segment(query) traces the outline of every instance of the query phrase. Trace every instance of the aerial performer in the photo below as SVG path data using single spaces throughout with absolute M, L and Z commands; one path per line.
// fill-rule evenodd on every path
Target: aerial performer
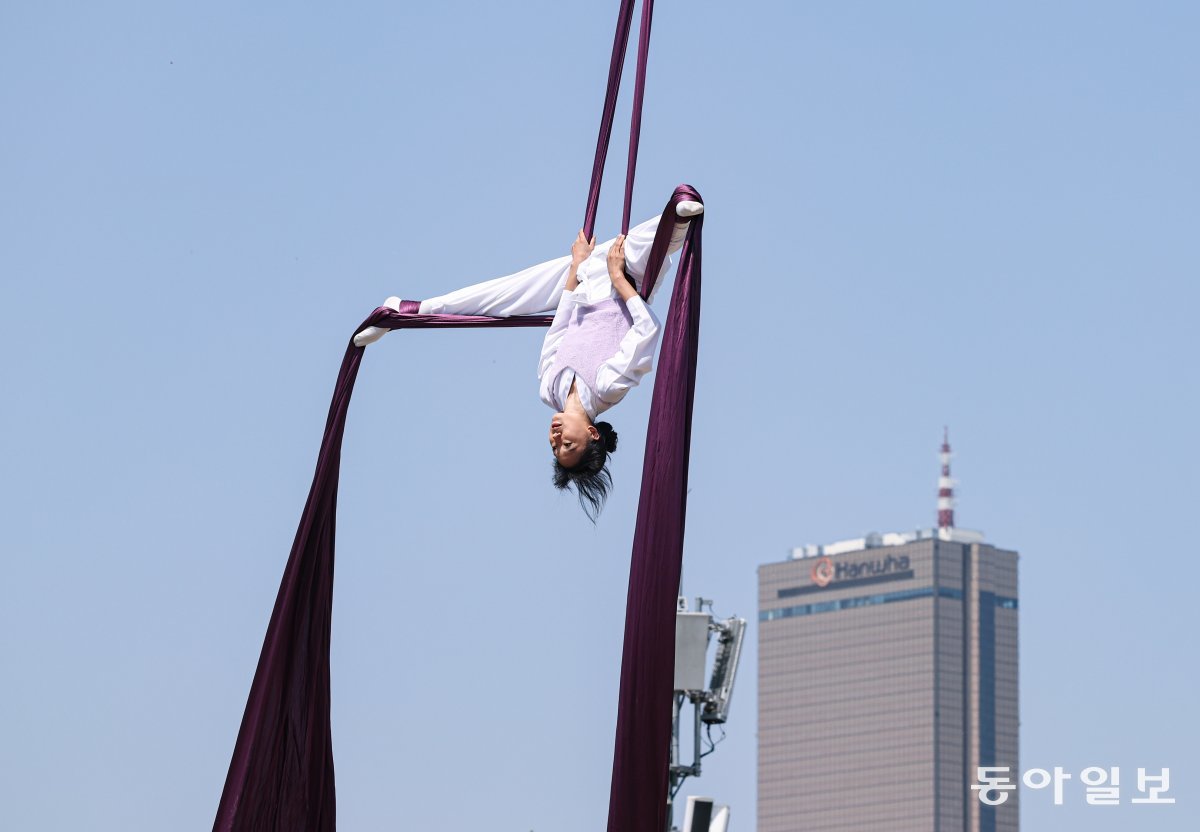
M 648 298 L 643 299 L 638 293 L 661 217 L 654 217 L 599 247 L 580 230 L 570 249 L 572 254 L 420 302 L 419 314 L 481 315 L 501 318 L 554 313 L 543 343 L 537 369 L 541 400 L 553 410 L 548 437 L 553 457 L 553 484 L 561 490 L 574 485 L 584 511 L 594 521 L 602 508 L 612 481 L 606 463 L 617 446 L 617 434 L 610 423 L 597 417 L 621 401 L 651 370 L 662 326 L 649 305 L 672 261 L 666 257 Z M 676 205 L 676 222 L 667 250 L 668 256 L 682 247 L 691 219 L 705 210 L 700 202 L 688 200 Z M 381 338 L 389 330 L 370 326 L 354 337 L 354 345 L 363 347 Z M 401 298 L 391 296 L 384 305 L 398 312 Z

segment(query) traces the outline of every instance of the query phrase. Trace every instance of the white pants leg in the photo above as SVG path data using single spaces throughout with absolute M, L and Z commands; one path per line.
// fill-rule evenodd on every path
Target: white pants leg
M 615 295 L 607 271 L 607 252 L 615 240 L 609 240 L 596 246 L 588 260 L 580 266 L 579 275 L 581 286 L 590 302 L 596 302 Z M 644 282 L 644 272 L 661 216 L 657 216 L 630 229 L 625 241 L 626 270 L 637 282 L 640 290 Z M 667 256 L 662 265 L 654 291 L 648 301 L 652 300 L 661 284 L 661 278 L 671 266 L 670 255 L 681 247 L 687 232 L 688 222 L 676 224 L 668 247 Z
M 420 314 L 451 314 L 507 317 L 553 313 L 557 308 L 565 287 L 571 259 L 569 255 L 533 266 L 511 275 L 490 280 L 422 301 L 419 308 Z M 610 239 L 595 247 L 592 254 L 578 269 L 580 288 L 591 303 L 616 295 L 607 273 L 606 255 L 614 240 Z M 642 287 L 645 267 L 661 215 L 632 228 L 625 238 L 626 269 Z M 676 223 L 658 281 L 648 301 L 652 300 L 662 283 L 662 276 L 671 265 L 670 255 L 682 247 L 689 222 Z M 354 337 L 355 346 L 363 347 L 381 338 L 388 330 L 371 326 Z
M 476 284 L 439 296 L 422 301 L 420 307 L 421 314 L 451 314 L 507 317 L 553 313 L 563 292 L 572 258 L 568 255 L 524 269 L 517 273 Z
M 565 285 L 571 259 L 568 255 L 533 266 L 511 275 L 500 277 L 422 301 L 420 308 L 422 314 L 455 314 L 506 317 L 522 315 L 551 314 L 556 310 Z M 606 258 L 608 250 L 615 240 L 611 239 L 596 246 L 588 260 L 581 264 L 578 273 L 581 287 L 586 287 L 588 300 L 598 300 L 611 296 L 612 288 L 607 273 Z M 625 242 L 626 267 L 640 284 L 660 218 L 654 217 L 630 230 Z M 679 250 L 686 234 L 687 223 L 677 223 L 667 254 Z M 669 257 L 661 267 L 664 273 L 670 266 Z

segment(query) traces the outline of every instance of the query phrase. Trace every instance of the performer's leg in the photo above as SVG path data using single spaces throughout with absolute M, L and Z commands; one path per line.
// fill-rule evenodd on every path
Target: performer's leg
M 530 267 L 514 274 L 494 279 L 422 301 L 420 308 L 422 314 L 453 314 L 507 317 L 553 313 L 557 307 L 565 285 L 571 259 L 569 255 Z
M 509 317 L 524 315 L 550 314 L 556 309 L 564 288 L 571 260 L 569 255 L 528 268 L 517 273 L 476 284 L 446 294 L 422 301 L 419 308 L 420 314 L 452 314 Z M 365 347 L 385 335 L 388 330 L 378 327 L 367 327 L 354 338 L 355 346 Z M 398 299 L 390 298 L 385 305 L 398 309 Z
M 382 338 L 390 330 L 380 327 L 372 326 L 368 326 L 354 336 L 353 340 L 356 347 L 364 347 Z M 401 299 L 397 296 L 390 296 L 382 305 L 396 311 L 400 311 Z
M 631 276 L 635 278 L 639 286 L 643 285 L 645 268 L 662 215 L 652 218 L 632 228 L 626 236 L 625 245 L 626 269 Z M 662 285 L 662 277 L 671 265 L 670 256 L 681 248 L 687 233 L 691 217 L 703 213 L 703 204 L 696 202 L 687 201 L 679 204 L 676 210 L 680 221 L 676 222 L 663 264 L 651 296 L 657 293 L 657 289 Z M 593 258 L 599 257 L 601 263 L 613 241 L 613 239 L 597 246 L 592 255 Z
M 420 308 L 422 314 L 456 314 L 504 317 L 554 313 L 562 294 L 572 258 L 568 255 L 530 267 L 514 274 L 466 287 L 422 302 Z M 630 230 L 625 243 L 627 269 L 637 279 L 641 277 L 661 217 L 654 217 Z M 580 268 L 580 280 L 585 282 L 589 273 L 607 274 L 604 259 L 614 240 L 608 240 L 596 246 L 590 258 L 592 268 Z M 668 255 L 681 248 L 689 223 L 683 221 L 676 224 L 668 251 Z M 669 260 L 664 263 L 663 270 L 670 266 Z M 701 212 L 703 206 L 695 203 Z
M 625 241 L 626 271 L 641 284 L 643 280 L 645 268 L 661 218 L 657 216 L 630 229 Z M 679 249 L 686 234 L 687 223 L 677 223 L 673 232 L 671 244 L 668 249 L 668 255 Z M 669 267 L 670 262 L 667 258 L 662 267 L 664 271 Z
M 527 268 L 514 274 L 480 283 L 420 302 L 421 314 L 453 314 L 510 317 L 524 315 L 549 314 L 556 310 L 566 283 L 572 257 L 568 255 Z M 655 217 L 630 230 L 625 243 L 627 269 L 640 283 L 660 218 Z M 588 273 L 594 271 L 607 277 L 604 259 L 613 239 L 596 246 L 590 259 L 579 270 L 580 281 L 586 284 Z M 668 250 L 668 255 L 682 247 L 689 221 L 684 220 L 676 223 Z M 387 330 L 376 327 L 369 327 L 354 338 L 356 346 L 366 346 L 381 337 Z M 677 205 L 677 214 L 681 219 L 699 214 L 704 210 L 700 203 L 684 202 Z M 662 273 L 670 267 L 669 255 L 663 264 Z M 386 305 L 392 306 L 392 298 Z

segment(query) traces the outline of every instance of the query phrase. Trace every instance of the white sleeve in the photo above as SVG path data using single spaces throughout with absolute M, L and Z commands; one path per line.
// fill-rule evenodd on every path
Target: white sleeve
M 539 388 L 539 395 L 544 404 L 557 411 L 561 409 L 558 405 L 552 387 L 554 380 L 548 376 L 545 376 L 540 379 Z
M 632 327 L 622 340 L 617 354 L 605 362 L 598 369 L 596 383 L 598 397 L 610 405 L 615 404 L 651 370 L 660 332 L 659 322 L 640 297 L 635 297 L 626 303 L 633 320 Z
M 551 325 L 547 331 L 544 340 L 538 366 L 538 379 L 542 380 L 554 362 L 558 349 L 567 329 L 570 315 L 574 308 L 576 301 L 576 296 L 574 292 L 564 290 L 560 299 Z

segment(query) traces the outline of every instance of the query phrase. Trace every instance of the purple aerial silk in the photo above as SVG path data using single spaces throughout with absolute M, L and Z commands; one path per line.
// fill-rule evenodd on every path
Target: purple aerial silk
M 663 331 L 647 437 L 630 572 L 609 813 L 608 832 L 658 832 L 665 829 L 675 645 L 675 620 L 683 554 L 692 413 L 698 352 L 701 291 L 701 241 L 703 215 L 692 220 L 680 258 L 669 311 Z M 673 228 L 675 205 L 681 199 L 702 201 L 693 188 L 678 187 L 658 229 Z M 656 237 L 646 275 L 657 275 L 667 243 Z
M 584 219 L 582 228 L 586 237 L 592 239 L 600 191 L 611 135 L 617 98 L 620 86 L 635 0 L 622 0 L 615 33 L 609 73 Z M 654 0 L 644 0 L 639 33 L 639 42 L 627 161 L 627 170 L 621 227 L 621 234 L 627 233 L 630 225 L 632 199 L 640 137 L 641 122 Z
M 215 820 L 213 830 L 259 832 L 332 832 L 335 828 L 335 798 L 330 717 L 330 678 L 329 661 L 337 496 L 342 442 L 348 407 L 365 348 L 349 342 L 338 375 L 311 486 L 271 616 Z M 552 318 L 544 316 L 501 319 L 479 316 L 423 316 L 415 313 L 416 303 L 406 301 L 405 315 L 378 308 L 366 322 L 399 328 L 548 326 Z
M 593 236 L 600 191 L 609 145 L 631 24 L 635 0 L 621 0 L 610 63 L 609 73 L 597 142 L 582 230 L 589 240 Z M 632 183 L 627 183 L 627 202 L 632 189 Z M 625 223 L 622 228 L 623 233 L 628 230 Z M 640 100 L 634 104 L 640 110 Z
M 349 403 L 364 351 L 350 340 L 337 379 L 314 476 L 270 620 L 214 824 L 219 832 L 334 832 L 335 797 L 330 720 L 329 660 L 337 494 L 342 440 Z M 680 259 L 658 361 L 632 555 L 609 810 L 608 832 L 660 832 L 665 828 L 674 658 L 675 606 L 682 564 L 692 408 L 697 359 L 701 280 L 701 216 L 692 220 Z M 419 314 L 417 302 L 404 300 L 399 312 L 380 306 L 360 325 L 399 329 L 548 326 L 549 316 L 503 317 Z M 591 237 L 634 2 L 622 0 L 605 104 L 585 217 L 585 233 Z M 645 80 L 652 0 L 644 0 L 621 232 L 628 230 Z M 678 186 L 666 207 L 648 258 L 641 294 L 648 297 L 660 272 L 676 219 L 675 206 L 682 200 L 703 201 L 694 188 Z

